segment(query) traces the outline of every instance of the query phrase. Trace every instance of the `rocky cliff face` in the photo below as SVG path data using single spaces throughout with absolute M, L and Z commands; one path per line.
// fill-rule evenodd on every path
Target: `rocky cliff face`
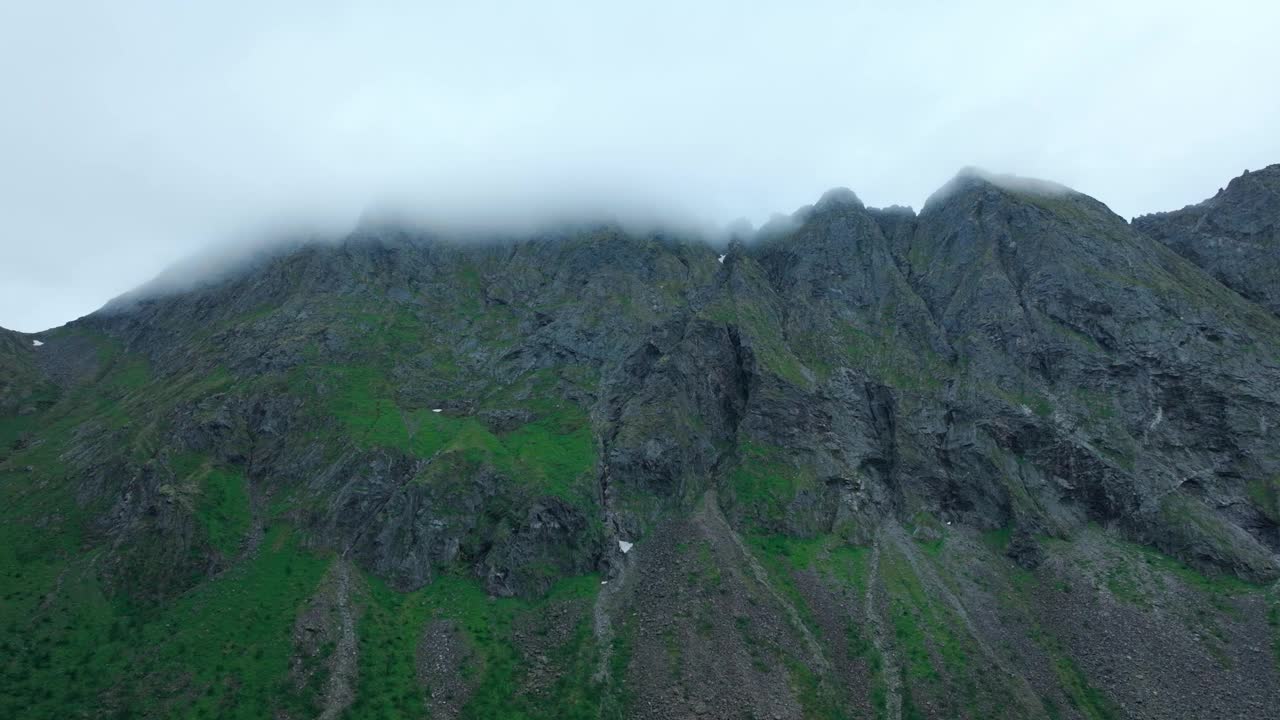
M 1224 284 L 1274 313 L 1280 313 L 1280 221 L 1280 165 L 1272 165 L 1258 171 L 1245 173 L 1234 179 L 1212 198 L 1177 211 L 1148 215 L 1134 219 L 1134 227 L 1158 240 L 1203 269 Z
M 1267 717 L 1280 700 L 1277 588 L 1280 566 L 1280 326 L 1260 276 L 1232 275 L 1198 238 L 1215 227 L 1274 262 L 1276 245 L 1258 240 L 1280 210 L 1253 179 L 1246 176 L 1203 205 L 1129 225 L 1096 200 L 1054 185 L 964 171 L 922 209 L 868 209 L 846 189 L 721 250 L 697 238 L 596 227 L 476 243 L 395 227 L 366 227 L 339 243 L 302 245 L 191 291 L 128 301 L 48 333 L 0 336 L 0 488 L 4 496 L 4 712 L 15 717 L 207 715 L 365 717 L 797 717 Z

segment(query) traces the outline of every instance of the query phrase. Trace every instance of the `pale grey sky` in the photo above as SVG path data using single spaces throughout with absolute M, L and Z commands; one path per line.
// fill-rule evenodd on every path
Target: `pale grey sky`
M 0 0 L 0 326 L 34 332 L 84 315 L 198 248 L 251 236 L 281 223 L 340 228 L 369 206 L 391 201 L 465 216 L 520 215 L 541 207 L 623 207 L 719 222 L 792 211 L 834 185 L 850 186 L 867 204 L 916 206 L 964 165 L 1051 179 L 1098 197 L 1125 217 L 1200 201 L 1243 170 L 1280 161 L 1279 2 L 894 2 L 792 2 L 767 5 L 738 2 L 324 2 L 81 2 Z

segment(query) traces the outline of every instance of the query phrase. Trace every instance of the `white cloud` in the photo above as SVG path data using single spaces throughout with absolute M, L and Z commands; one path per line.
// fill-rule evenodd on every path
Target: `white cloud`
M 1272 79 L 1280 52 L 1271 35 L 1280 22 L 1280 4 L 1253 2 L 984 2 L 979 4 L 800 2 L 759 9 L 738 3 L 431 3 L 281 2 L 277 3 L 49 2 L 0 5 L 0 158 L 0 326 L 38 330 L 88 312 L 199 247 L 284 221 L 341 228 L 369 205 L 392 201 L 466 215 L 528 212 L 530 207 L 614 207 L 723 222 L 743 216 L 757 223 L 815 200 L 828 186 L 851 186 L 868 205 L 911 204 L 917 206 L 963 165 L 1051 179 L 1098 197 L 1125 216 L 1197 202 L 1244 169 L 1280 161 L 1280 87 Z

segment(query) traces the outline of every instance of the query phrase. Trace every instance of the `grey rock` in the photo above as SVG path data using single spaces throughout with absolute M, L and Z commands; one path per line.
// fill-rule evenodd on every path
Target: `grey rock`
M 1141 216 L 1134 220 L 1134 227 L 1153 238 L 1207 271 L 1224 284 L 1274 313 L 1280 314 L 1280 200 L 1280 163 L 1238 176 L 1211 198 L 1176 211 Z

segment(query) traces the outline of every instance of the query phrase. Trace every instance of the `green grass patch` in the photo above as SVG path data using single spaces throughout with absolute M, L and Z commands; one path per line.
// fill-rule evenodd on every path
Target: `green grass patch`
M 490 399 L 498 408 L 530 410 L 534 419 L 508 432 L 493 432 L 476 414 L 458 415 L 451 412 L 434 412 L 434 408 L 403 409 L 396 404 L 389 379 L 377 368 L 368 366 L 330 367 L 318 370 L 319 389 L 315 390 L 316 379 L 299 372 L 291 382 L 292 392 L 306 396 L 319 392 L 323 409 L 338 421 L 342 434 L 362 447 L 392 448 L 424 458 L 436 458 L 441 465 L 457 469 L 489 466 L 537 493 L 559 497 L 574 504 L 584 502 L 584 488 L 593 475 L 596 461 L 596 447 L 587 414 L 571 402 L 551 400 L 547 377 L 529 380 L 546 392 L 520 401 L 500 395 Z M 453 459 L 440 459 L 441 455 L 453 455 Z
M 163 609 L 136 608 L 103 595 L 89 561 L 68 562 L 52 578 L 47 570 L 21 580 L 52 592 L 23 619 L 5 613 L 2 645 L 7 651 L 1 663 L 0 716 L 34 718 L 91 717 L 109 708 L 119 717 L 136 717 L 145 711 L 167 717 L 204 718 L 259 718 L 279 710 L 308 714 L 313 710 L 307 698 L 295 696 L 285 682 L 296 611 L 316 587 L 327 560 L 299 549 L 288 527 L 279 526 L 269 532 L 255 560 L 199 586 Z
M 1026 408 L 1039 417 L 1046 418 L 1052 415 L 1053 407 L 1049 400 L 1040 394 L 1022 389 L 1010 389 L 995 387 L 996 393 L 1012 405 Z
M 844 590 L 849 596 L 860 599 L 864 597 L 870 580 L 868 576 L 870 548 L 845 544 L 831 536 L 815 539 L 800 539 L 779 535 L 749 535 L 745 539 L 768 574 L 773 585 L 796 609 L 802 619 L 816 635 L 821 636 L 821 631 L 808 603 L 796 584 L 793 574 L 799 571 L 811 571 L 818 574 L 839 591 Z M 868 673 L 871 692 L 870 702 L 879 718 L 887 706 L 887 688 L 883 675 L 883 658 L 859 624 L 850 619 L 845 624 L 845 651 L 850 659 L 864 663 Z M 807 668 L 791 660 L 788 665 L 792 684 L 805 710 L 805 717 L 846 717 L 845 711 L 816 680 Z
M 784 517 L 787 507 L 801 490 L 816 488 L 816 481 L 812 470 L 795 466 L 789 462 L 781 448 L 754 442 L 743 442 L 740 446 L 740 460 L 730 477 L 730 485 L 735 505 L 740 507 L 743 514 L 753 519 L 759 529 L 766 530 L 778 526 Z
M 781 322 L 762 298 L 737 295 L 723 299 L 703 309 L 700 313 L 708 319 L 738 328 L 752 348 L 764 368 L 791 384 L 803 388 L 810 388 L 813 383 L 807 368 L 791 350 L 781 329 Z M 738 264 L 741 272 L 750 273 L 762 286 L 767 287 L 767 282 L 761 277 L 754 277 L 760 273 L 759 268 L 747 259 L 741 259 Z
M 1071 658 L 1064 654 L 1058 653 L 1054 659 L 1054 670 L 1058 678 L 1060 686 L 1071 704 L 1086 720 L 1112 720 L 1123 717 L 1120 708 L 1096 688 L 1090 684 Z
M 804 664 L 789 658 L 786 664 L 791 685 L 800 703 L 803 717 L 809 720 L 845 720 L 850 717 L 841 703 L 820 681 L 818 676 Z
M 1210 595 L 1227 596 L 1258 592 L 1260 587 L 1232 575 L 1224 573 L 1213 575 L 1208 575 L 1182 561 L 1162 553 L 1150 547 L 1133 545 L 1141 555 L 1142 559 L 1149 567 L 1176 577 L 1185 584 Z
M 200 492 L 195 507 L 195 515 L 208 536 L 210 543 L 226 557 L 233 556 L 250 528 L 251 522 L 250 498 L 245 477 L 239 470 L 211 468 L 204 475 L 200 482 Z
M 1265 516 L 1273 522 L 1280 524 L 1280 476 L 1267 479 L 1258 479 L 1250 480 L 1246 485 L 1246 494 Z
M 800 358 L 823 378 L 829 377 L 840 366 L 863 369 L 887 385 L 903 391 L 916 392 L 934 391 L 940 389 L 948 379 L 956 375 L 957 370 L 929 348 L 917 348 L 895 335 L 885 334 L 874 328 L 861 328 L 836 320 L 826 332 L 804 334 L 794 339 L 793 343 Z
M 922 688 L 942 684 L 951 687 L 951 696 L 962 699 L 967 709 L 952 707 L 949 712 L 954 715 L 972 711 L 979 701 L 979 685 L 971 659 L 974 655 L 967 633 L 959 617 L 925 589 L 905 556 L 895 549 L 887 548 L 881 553 L 881 572 L 889 598 L 891 622 L 896 645 L 904 661 L 903 670 L 907 684 Z
M 998 554 L 1003 554 L 1007 549 L 1011 540 L 1013 529 L 1011 525 L 993 530 L 986 531 L 981 534 L 982 543 Z
M 599 588 L 598 576 L 584 576 L 560 581 L 544 599 L 490 598 L 471 577 L 443 576 L 422 590 L 407 594 L 397 593 L 375 578 L 369 578 L 370 600 L 360 627 L 361 662 L 356 701 L 346 718 L 421 718 L 425 713 L 425 690 L 418 681 L 415 668 L 416 646 L 426 625 L 436 618 L 450 618 L 464 634 L 473 652 L 473 660 L 462 672 L 476 687 L 463 709 L 462 718 L 532 719 L 537 718 L 597 718 L 608 690 L 590 678 L 597 656 L 591 643 L 590 602 Z M 522 657 L 513 638 L 514 624 L 521 615 L 543 611 L 549 603 L 578 600 L 582 616 L 571 638 L 547 658 L 565 671 L 543 698 L 535 698 L 516 692 L 530 668 L 531 659 Z
M 1160 506 L 1160 515 L 1170 529 L 1176 529 L 1197 541 L 1207 542 L 1219 550 L 1221 556 L 1229 557 L 1234 554 L 1236 543 L 1224 521 L 1198 500 L 1176 493 L 1165 495 Z M 1162 554 L 1146 551 L 1150 564 L 1160 565 L 1189 584 L 1207 592 L 1231 594 L 1256 589 L 1254 585 L 1226 573 L 1211 575 L 1193 569 L 1183 562 L 1175 561 Z

